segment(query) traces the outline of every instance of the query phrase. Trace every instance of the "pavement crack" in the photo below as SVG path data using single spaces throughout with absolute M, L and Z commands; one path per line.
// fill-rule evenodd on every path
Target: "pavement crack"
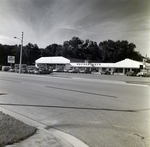
M 8 93 L 0 93 L 0 95 L 8 95 Z
M 70 89 L 58 87 L 48 86 L 44 86 L 48 88 L 60 90 L 73 92 L 86 94 L 93 95 L 101 96 L 106 97 L 112 98 L 116 98 L 118 97 L 110 95 L 95 93 L 86 91 L 82 91 L 78 90 Z
M 136 133 L 132 134 L 135 135 L 141 138 L 142 139 L 146 138 Z

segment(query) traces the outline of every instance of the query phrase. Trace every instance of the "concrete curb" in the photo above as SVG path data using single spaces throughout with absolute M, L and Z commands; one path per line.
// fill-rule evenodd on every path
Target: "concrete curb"
M 31 125 L 37 128 L 38 129 L 36 133 L 32 136 L 25 140 L 19 143 L 16 143 L 12 145 L 7 145 L 6 147 L 40 147 L 42 146 L 47 147 L 51 146 L 52 147 L 88 147 L 87 145 L 78 139 L 73 136 L 70 135 L 61 131 L 57 130 L 53 128 L 52 128 L 48 130 L 44 129 L 47 127 L 46 125 L 29 118 L 18 113 L 14 112 L 13 111 L 1 106 L 0 107 L 0 111 L 13 117 L 29 125 Z

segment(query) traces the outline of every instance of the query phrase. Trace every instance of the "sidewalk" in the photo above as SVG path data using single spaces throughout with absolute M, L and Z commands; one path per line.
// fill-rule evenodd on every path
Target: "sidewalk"
M 40 128 L 38 128 L 37 132 L 32 136 L 25 140 L 19 143 L 16 143 L 12 145 L 8 145 L 5 147 L 73 147 L 73 145 L 72 145 L 60 137 L 55 135 L 50 131 Z
M 73 147 L 75 146 L 71 144 L 69 140 L 68 141 L 65 139 L 66 133 L 63 133 L 63 131 L 61 136 L 61 131 L 53 129 L 52 128 L 48 130 L 44 128 L 46 128 L 47 127 L 43 124 L 41 124 L 24 116 L 20 115 L 5 108 L 1 106 L 0 109 L 3 113 L 7 114 L 16 119 L 20 120 L 25 123 L 29 125 L 31 125 L 37 128 L 37 130 L 35 134 L 24 140 L 18 143 L 15 143 L 11 145 L 6 145 L 6 147 Z
M 16 119 L 20 120 L 29 125 L 31 125 L 37 128 L 37 129 L 36 133 L 32 136 L 18 143 L 16 143 L 12 145 L 8 145 L 5 147 L 88 147 L 88 145 L 87 145 L 75 137 L 68 134 L 64 132 L 57 130 L 53 128 L 48 129 L 45 129 L 47 126 L 36 121 L 28 118 L 5 108 L 1 106 L 0 105 L 0 110 L 4 113 L 9 115 L 15 118 Z

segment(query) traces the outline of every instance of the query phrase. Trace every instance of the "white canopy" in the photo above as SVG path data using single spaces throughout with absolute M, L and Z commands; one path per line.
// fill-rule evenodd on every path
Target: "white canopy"
M 128 59 L 125 59 L 121 61 L 114 63 L 71 63 L 70 62 L 71 66 L 76 67 L 97 67 L 101 68 L 99 67 L 104 68 L 140 68 L 140 65 L 144 65 L 145 68 L 150 67 L 150 64 L 147 63 L 143 64 L 143 62 L 136 61 L 126 58 Z
M 142 66 L 143 64 L 143 62 L 136 61 L 129 59 L 125 59 L 121 61 L 120 61 L 116 63 L 115 62 L 115 67 L 118 68 L 139 68 L 141 64 Z
M 70 63 L 70 60 L 61 56 L 56 56 L 58 57 L 42 57 L 36 60 L 35 63 L 38 64 L 65 64 Z

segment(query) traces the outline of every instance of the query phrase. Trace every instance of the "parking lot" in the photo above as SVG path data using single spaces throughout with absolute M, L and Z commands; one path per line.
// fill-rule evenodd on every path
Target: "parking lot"
M 102 75 L 98 73 L 87 74 L 75 73 L 64 73 L 56 72 L 58 73 L 53 73 L 49 76 L 56 77 L 60 77 L 69 78 L 73 77 L 80 78 L 84 78 L 92 80 L 93 79 L 101 80 L 110 81 L 120 81 L 129 83 L 134 84 L 143 84 L 150 85 L 150 77 L 138 77 L 134 76 L 118 75 Z

